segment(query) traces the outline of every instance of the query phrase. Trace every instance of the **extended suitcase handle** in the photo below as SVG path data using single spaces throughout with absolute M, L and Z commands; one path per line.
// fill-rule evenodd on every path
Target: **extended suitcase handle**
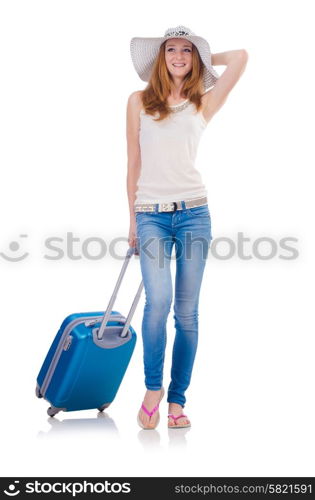
M 135 247 L 129 247 L 126 256 L 120 273 L 118 279 L 104 315 L 102 322 L 100 326 L 97 330 L 97 337 L 100 341 L 102 338 L 108 321 L 110 317 L 117 294 L 131 257 L 135 252 Z M 123 337 L 127 336 L 129 327 L 130 324 L 140 298 L 143 287 L 143 282 L 142 280 L 137 291 L 129 312 L 124 325 L 122 332 L 120 336 Z

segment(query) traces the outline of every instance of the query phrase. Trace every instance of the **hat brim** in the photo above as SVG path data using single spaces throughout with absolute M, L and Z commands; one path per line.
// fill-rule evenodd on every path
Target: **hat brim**
M 154 62 L 157 57 L 161 44 L 169 38 L 165 37 L 132 37 L 130 44 L 130 48 L 131 58 L 136 71 L 141 79 L 147 83 L 150 79 L 151 73 Z M 204 66 L 204 73 L 203 78 L 204 88 L 207 89 L 212 88 L 215 84 L 219 76 L 218 74 L 211 64 L 211 52 L 209 44 L 204 38 L 194 35 L 182 35 L 184 36 L 168 37 L 171 38 L 180 38 L 188 40 L 195 45 L 199 53 Z

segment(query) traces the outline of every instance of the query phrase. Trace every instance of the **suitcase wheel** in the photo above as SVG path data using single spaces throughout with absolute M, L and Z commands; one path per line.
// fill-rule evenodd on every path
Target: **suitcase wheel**
M 101 412 L 102 412 L 107 408 L 108 408 L 111 403 L 106 403 L 104 404 L 100 407 L 97 409 Z
M 52 406 L 47 409 L 47 414 L 51 417 L 53 417 L 61 410 Z
M 37 383 L 36 387 L 35 392 L 37 398 L 41 398 L 43 397 L 41 393 L 40 394 L 40 389 Z

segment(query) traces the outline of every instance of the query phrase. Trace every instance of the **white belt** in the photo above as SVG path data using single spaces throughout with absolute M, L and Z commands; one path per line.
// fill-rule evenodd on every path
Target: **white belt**
M 196 198 L 194 199 L 177 201 L 165 203 L 152 203 L 134 204 L 134 212 L 170 212 L 183 209 L 196 207 L 204 205 L 208 203 L 206 196 L 201 198 Z

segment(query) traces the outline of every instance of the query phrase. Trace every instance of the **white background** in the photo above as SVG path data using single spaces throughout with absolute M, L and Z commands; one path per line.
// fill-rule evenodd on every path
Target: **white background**
M 129 2 L 42 0 L 38 1 L 2 1 L 0 10 L 1 188 L 0 206 L 1 218 L 0 252 L 14 258 L 28 252 L 26 259 L 12 263 L 0 255 L 1 291 L 1 420 L 2 476 L 70 476 L 314 476 L 314 327 L 313 310 L 314 284 L 314 185 L 313 181 L 314 83 L 313 20 L 310 1 L 233 1 Z M 137 426 L 136 415 L 144 394 L 141 329 L 144 300 L 143 294 L 132 323 L 138 335 L 136 349 L 116 398 L 103 417 L 97 417 L 97 411 L 62 413 L 50 420 L 46 414 L 48 403 L 34 395 L 36 377 L 48 349 L 64 317 L 73 312 L 104 310 L 123 263 L 109 253 L 97 260 L 82 255 L 82 243 L 88 238 L 102 238 L 107 245 L 115 238 L 123 239 L 115 249 L 123 257 L 128 247 L 129 214 L 126 187 L 126 107 L 129 94 L 145 87 L 133 68 L 129 48 L 132 36 L 162 36 L 168 27 L 184 24 L 209 41 L 212 53 L 245 48 L 249 55 L 247 69 L 221 109 L 209 124 L 202 137 L 196 164 L 208 189 L 213 239 L 228 238 L 238 248 L 238 233 L 249 239 L 244 246 L 244 253 L 253 257 L 247 261 L 235 255 L 225 260 L 209 253 L 199 304 L 199 345 L 185 409 L 193 424 L 190 430 L 168 431 L 166 397 L 161 405 L 161 421 L 156 431 L 143 431 Z M 138 256 L 131 261 L 114 309 L 126 314 L 141 277 Z M 49 237 L 63 238 L 59 245 L 66 252 L 66 233 L 78 238 L 73 250 L 81 259 L 48 260 L 44 241 Z M 254 241 L 264 237 L 274 239 L 277 254 L 271 259 L 257 258 L 253 252 Z M 170 310 L 164 386 L 169 384 L 171 349 L 174 337 L 173 309 Z M 289 261 L 279 257 L 292 255 L 280 247 L 281 238 L 297 238 L 289 244 L 297 249 L 298 257 Z M 270 254 L 269 242 L 257 246 L 261 255 Z M 96 243 L 89 246 L 90 255 L 98 255 L 100 248 Z M 221 241 L 216 250 L 223 256 L 229 249 Z M 174 279 L 176 265 L 173 254 L 172 270 Z M 220 74 L 225 67 L 215 67 Z

